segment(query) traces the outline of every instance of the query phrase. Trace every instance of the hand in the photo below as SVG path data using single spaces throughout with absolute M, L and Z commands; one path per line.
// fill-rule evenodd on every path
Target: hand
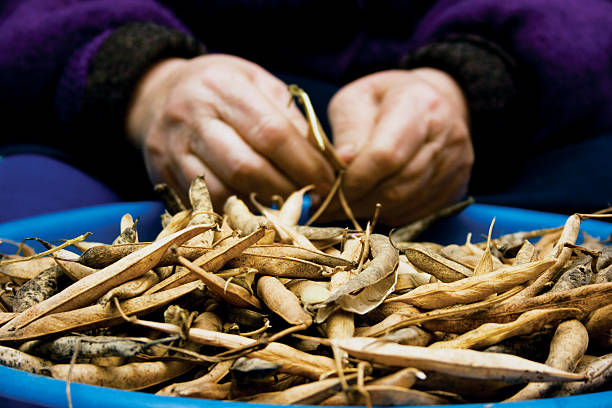
M 377 202 L 381 203 L 381 221 L 390 226 L 402 225 L 427 215 L 461 198 L 466 192 L 474 156 L 468 128 L 468 111 L 461 89 L 449 75 L 439 70 L 425 68 L 409 71 L 393 70 L 372 74 L 347 85 L 336 94 L 330 103 L 329 117 L 338 154 L 349 164 L 344 176 L 343 187 L 351 208 L 357 218 L 371 218 Z M 343 215 L 336 206 L 326 218 L 337 218 Z
M 286 196 L 304 185 L 315 184 L 315 194 L 325 195 L 334 180 L 333 170 L 319 151 L 307 140 L 308 124 L 294 104 L 288 108 L 291 97 L 285 84 L 257 65 L 237 57 L 222 55 L 206 55 L 189 60 L 171 59 L 158 63 L 144 76 L 135 92 L 127 118 L 127 128 L 129 137 L 143 149 L 148 172 L 153 183 L 164 181 L 185 197 L 192 179 L 204 174 L 215 209 L 220 209 L 228 196 L 234 194 L 244 198 L 254 191 L 265 204 L 275 194 Z

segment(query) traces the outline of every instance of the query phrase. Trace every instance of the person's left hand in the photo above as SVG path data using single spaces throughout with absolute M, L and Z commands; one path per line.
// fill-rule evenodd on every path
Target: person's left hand
M 390 226 L 402 225 L 425 216 L 458 200 L 466 193 L 474 157 L 469 131 L 467 106 L 459 85 L 446 73 L 429 67 L 409 71 L 391 70 L 369 75 L 347 85 L 336 94 L 330 103 L 328 113 L 333 132 L 334 143 L 340 156 L 348 163 L 343 182 L 344 191 L 355 216 L 359 218 L 371 218 L 377 202 L 382 204 L 380 220 Z M 323 219 L 336 219 L 344 217 L 342 210 L 335 205 Z

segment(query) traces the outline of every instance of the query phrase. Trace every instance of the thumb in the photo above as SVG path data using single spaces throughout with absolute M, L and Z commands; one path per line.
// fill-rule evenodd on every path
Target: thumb
M 369 94 L 367 88 L 360 86 L 358 82 L 348 85 L 343 88 L 334 96 L 330 102 L 328 110 L 328 116 L 332 130 L 333 143 L 339 156 L 349 165 L 368 141 L 376 124 L 376 119 L 378 108 L 375 98 Z

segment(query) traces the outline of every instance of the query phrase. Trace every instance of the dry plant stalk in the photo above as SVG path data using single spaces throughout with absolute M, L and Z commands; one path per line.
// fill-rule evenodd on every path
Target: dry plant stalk
M 397 229 L 391 234 L 391 238 L 394 242 L 405 241 L 412 241 L 428 228 L 435 222 L 439 220 L 459 213 L 470 205 L 475 202 L 474 197 L 470 197 L 465 200 L 446 207 L 420 220 L 418 220 L 410 224 Z

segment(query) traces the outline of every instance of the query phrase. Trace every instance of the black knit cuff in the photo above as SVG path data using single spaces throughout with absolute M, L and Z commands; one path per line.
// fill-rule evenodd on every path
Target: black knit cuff
M 177 30 L 150 23 L 139 22 L 120 27 L 110 34 L 90 63 L 81 113 L 77 123 L 78 131 L 94 141 L 96 154 L 89 157 L 85 166 L 88 170 L 128 200 L 140 200 L 152 197 L 153 189 L 147 175 L 142 155 L 138 148 L 129 142 L 126 133 L 125 125 L 127 109 L 134 90 L 139 80 L 154 63 L 170 57 L 191 58 L 205 53 L 205 48 L 193 38 Z
M 519 122 L 525 124 L 524 120 L 530 110 L 522 98 L 516 65 L 512 57 L 498 46 L 479 37 L 469 36 L 455 36 L 446 38 L 442 41 L 426 45 L 403 59 L 401 66 L 405 68 L 430 67 L 445 71 L 455 79 L 462 89 L 467 100 L 470 116 L 470 128 L 475 154 L 475 159 L 470 190 L 474 193 L 495 191 L 496 187 L 502 188 L 505 182 L 510 182 L 513 173 L 524 155 L 529 133 L 524 127 L 519 128 Z
M 83 103 L 83 116 L 95 116 L 95 121 L 100 122 L 104 118 L 107 125 L 112 125 L 118 131 L 123 131 L 126 112 L 133 91 L 138 81 L 153 64 L 163 59 L 172 57 L 189 58 L 203 54 L 205 50 L 204 46 L 191 37 L 177 30 L 150 23 L 139 22 L 130 24 L 117 29 L 107 38 L 90 64 Z

